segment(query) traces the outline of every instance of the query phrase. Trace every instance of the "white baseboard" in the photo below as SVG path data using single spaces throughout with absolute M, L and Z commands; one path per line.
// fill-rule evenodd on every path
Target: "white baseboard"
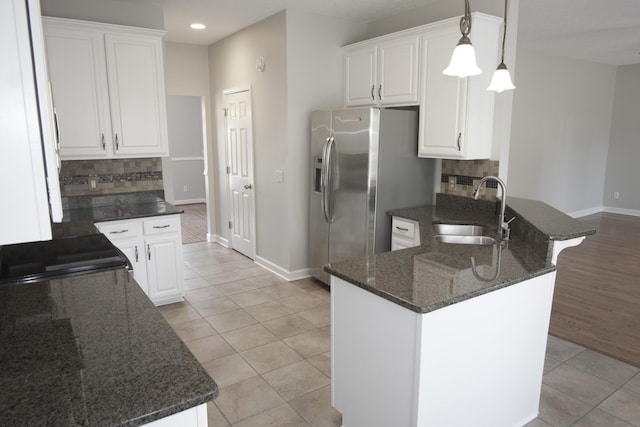
M 626 209 L 622 208 L 608 207 L 604 207 L 603 211 L 609 213 L 621 214 L 625 215 L 634 216 L 640 216 L 640 210 Z
M 216 234 L 207 234 L 207 241 L 210 242 L 214 242 L 219 244 L 227 248 L 229 248 L 229 243 L 228 239 L 222 237 Z
M 640 216 L 640 210 L 628 209 L 613 207 L 604 206 L 600 206 L 579 211 L 571 212 L 566 214 L 574 218 L 578 218 L 602 212 L 619 214 L 633 216 Z
M 288 281 L 293 281 L 311 277 L 310 270 L 307 268 L 291 272 L 261 257 L 255 256 L 254 262 L 258 265 L 266 269 Z
M 175 200 L 170 204 L 177 205 L 196 204 L 202 203 L 206 203 L 206 199 L 204 198 L 197 198 L 193 199 L 187 199 Z
M 602 205 L 597 207 L 591 208 L 583 210 L 571 212 L 567 213 L 567 215 L 572 217 L 574 218 L 578 218 L 598 213 L 603 212 L 604 209 Z

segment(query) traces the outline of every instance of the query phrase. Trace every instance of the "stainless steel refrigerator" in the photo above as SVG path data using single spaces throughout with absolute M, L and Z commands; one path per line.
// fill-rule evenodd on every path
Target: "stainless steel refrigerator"
M 322 269 L 323 264 L 360 256 L 389 251 L 391 239 L 391 218 L 386 214 L 390 210 L 431 204 L 434 197 L 434 160 L 417 157 L 418 111 L 368 108 L 327 111 L 316 111 L 311 114 L 311 181 L 309 247 L 311 274 L 328 285 L 329 277 Z

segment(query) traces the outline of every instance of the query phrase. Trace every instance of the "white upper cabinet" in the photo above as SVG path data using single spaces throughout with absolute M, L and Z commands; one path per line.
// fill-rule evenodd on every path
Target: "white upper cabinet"
M 494 120 L 494 92 L 486 90 L 498 63 L 499 35 L 501 20 L 491 16 L 476 13 L 472 14 L 472 28 L 470 36 L 482 74 L 465 78 L 446 76 L 441 72 L 447 67 L 454 49 L 460 37 L 459 18 L 446 20 L 430 25 L 422 34 L 420 118 L 418 153 L 419 157 L 459 159 L 488 159 L 491 155 Z
M 58 115 L 61 152 L 62 159 L 96 159 L 100 158 L 166 156 L 167 152 L 166 108 L 162 40 L 164 32 L 160 31 L 53 18 L 44 18 L 46 49 L 55 107 Z
M 419 96 L 418 91 L 419 35 L 411 35 L 403 37 L 383 37 L 345 47 L 345 106 L 388 105 L 417 105 Z

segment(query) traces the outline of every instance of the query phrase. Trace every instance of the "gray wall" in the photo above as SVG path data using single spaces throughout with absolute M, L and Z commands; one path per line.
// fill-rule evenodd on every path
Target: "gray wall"
M 635 176 L 640 159 L 640 64 L 621 66 L 617 68 L 612 125 L 607 163 L 603 202 L 608 211 L 640 215 L 640 191 L 637 178 Z M 619 200 L 614 199 L 614 192 L 620 192 Z
M 200 96 L 169 95 L 167 101 L 168 136 L 170 155 L 167 159 L 163 159 L 164 180 L 165 188 L 171 187 L 170 195 L 165 190 L 165 195 L 168 201 L 175 204 L 196 203 L 204 203 L 206 198 L 204 168 L 204 158 L 203 100 Z M 170 168 L 171 175 L 167 174 Z M 165 166 L 169 163 L 170 167 Z
M 601 210 L 612 116 L 616 70 L 614 66 L 553 56 L 524 49 L 518 49 L 518 80 L 514 98 L 509 164 L 509 194 L 543 201 L 564 212 L 579 216 Z
M 423 6 L 386 18 L 369 23 L 366 38 L 371 38 L 401 30 L 406 29 L 456 16 L 461 16 L 464 12 L 464 2 L 460 0 L 425 0 Z M 470 7 L 472 12 L 480 12 L 500 17 L 504 14 L 504 0 L 484 0 L 482 1 L 471 1 Z M 519 0 L 510 0 L 509 7 L 511 11 L 517 12 L 518 8 Z M 509 21 L 515 24 L 517 20 L 517 13 L 512 17 L 510 12 Z
M 76 19 L 114 24 L 156 29 L 164 29 L 164 14 L 162 8 L 148 3 L 137 3 L 121 1 L 91 0 L 40 0 L 42 15 L 55 17 Z
M 226 173 L 226 153 L 222 94 L 225 89 L 251 87 L 254 142 L 254 165 L 256 209 L 256 260 L 290 277 L 302 276 L 307 265 L 307 193 L 310 173 L 308 169 L 309 138 L 308 115 L 313 108 L 342 105 L 342 63 L 341 46 L 354 40 L 366 30 L 364 25 L 319 16 L 289 11 L 276 14 L 209 47 L 210 82 L 214 116 L 212 122 L 216 143 L 215 173 L 216 230 L 222 240 L 228 240 L 228 229 L 224 226 L 229 219 Z M 264 73 L 255 69 L 255 61 L 260 55 L 265 59 L 266 67 Z M 274 176 L 277 169 L 284 171 L 284 182 L 278 184 Z
M 205 179 L 205 200 L 210 202 L 214 199 L 208 197 L 214 186 L 214 174 L 207 169 L 208 159 L 214 159 L 214 152 L 211 125 L 211 99 L 209 81 L 209 70 L 208 47 L 188 44 L 165 42 L 165 75 L 168 95 L 179 95 L 201 97 L 205 116 L 204 120 L 206 144 L 207 149 L 205 153 L 204 165 L 207 175 Z M 173 197 L 173 188 L 171 184 L 174 172 L 172 162 L 167 159 L 163 159 L 163 169 L 167 183 L 165 190 L 166 198 Z M 215 212 L 213 204 L 209 202 L 207 208 L 208 230 L 207 240 L 213 241 L 215 233 Z

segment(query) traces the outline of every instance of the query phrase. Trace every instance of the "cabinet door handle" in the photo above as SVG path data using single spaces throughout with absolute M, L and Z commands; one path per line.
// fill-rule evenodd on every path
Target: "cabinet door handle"
M 137 263 L 139 260 L 139 256 L 138 249 L 137 245 L 135 245 L 135 262 Z
M 375 94 L 374 96 L 375 85 L 372 85 L 371 90 L 371 97 L 374 102 L 375 100 Z
M 120 234 L 128 232 L 128 229 L 122 229 L 124 230 L 110 231 L 109 234 Z
M 150 244 L 147 244 L 148 260 L 151 260 L 151 257 Z
M 382 85 L 379 85 L 378 92 L 378 96 L 379 100 L 382 100 L 382 96 L 381 92 L 382 88 Z
M 168 224 L 160 226 L 155 225 L 151 228 L 158 229 L 162 229 L 170 227 L 170 224 Z
M 410 230 L 408 228 L 404 228 L 402 227 L 396 226 L 396 230 L 397 229 L 401 231 L 405 231 L 406 232 Z
M 457 139 L 457 147 L 460 152 L 461 150 L 461 139 L 462 133 L 460 132 Z
M 102 133 L 101 138 L 101 143 L 103 151 L 106 150 L 106 146 L 105 142 L 104 133 Z
M 120 149 L 119 148 L 119 142 L 118 135 L 116 132 L 115 137 L 115 142 L 116 150 Z

